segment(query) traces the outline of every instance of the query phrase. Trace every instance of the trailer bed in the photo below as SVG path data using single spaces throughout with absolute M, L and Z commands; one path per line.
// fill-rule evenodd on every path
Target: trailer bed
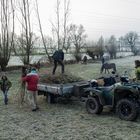
M 59 95 L 59 96 L 63 96 L 72 95 L 70 96 L 75 95 L 79 95 L 78 91 L 79 92 L 80 92 L 82 88 L 87 87 L 91 86 L 90 85 L 88 81 L 80 81 L 82 82 L 78 82 L 63 84 L 53 84 L 39 83 L 38 86 L 38 91 L 40 92 L 44 92 L 48 94 Z

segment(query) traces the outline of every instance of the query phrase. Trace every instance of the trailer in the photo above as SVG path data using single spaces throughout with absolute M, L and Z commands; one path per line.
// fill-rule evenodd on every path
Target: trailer
M 38 86 L 38 95 L 43 95 L 47 97 L 48 104 L 49 103 L 54 103 L 56 98 L 61 97 L 67 98 L 71 98 L 72 96 L 80 98 L 84 98 L 88 97 L 88 94 L 84 92 L 85 91 L 83 90 L 87 88 L 90 87 L 90 82 L 88 81 L 80 81 L 82 82 L 78 82 L 63 84 L 53 84 L 39 83 Z

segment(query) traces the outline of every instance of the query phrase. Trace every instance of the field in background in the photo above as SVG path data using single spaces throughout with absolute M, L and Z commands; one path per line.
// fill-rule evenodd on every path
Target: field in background
M 43 96 L 38 98 L 40 109 L 40 111 L 36 112 L 31 112 L 26 103 L 21 109 L 17 103 L 17 99 L 20 77 L 20 71 L 14 71 L 7 74 L 12 82 L 13 86 L 9 92 L 10 96 L 9 95 L 10 101 L 6 107 L 3 103 L 1 96 L 0 97 L 0 140 L 94 140 L 140 140 L 140 116 L 136 122 L 129 122 L 120 120 L 115 114 L 110 112 L 106 109 L 104 111 L 101 115 L 91 115 L 86 112 L 85 105 L 77 100 L 71 101 L 67 104 L 60 103 L 56 104 L 49 105 Z M 85 80 L 90 79 L 94 79 L 100 76 L 100 71 L 101 63 L 89 63 L 91 64 L 84 65 L 82 64 L 66 65 L 66 71 L 72 73 L 77 76 L 84 78 Z M 140 59 L 140 57 L 128 57 L 126 58 L 112 60 L 109 62 L 115 62 L 117 67 L 117 72 L 121 75 L 127 70 L 130 75 L 134 78 L 134 60 Z M 49 74 L 53 68 L 42 68 L 40 73 L 44 73 Z M 59 67 L 57 71 L 60 71 L 60 67 Z
M 14 66 L 12 65 L 16 66 L 23 65 L 22 61 L 21 61 L 20 57 L 16 56 L 11 56 L 9 62 L 8 61 L 8 66 Z M 47 56 L 45 54 L 43 55 L 33 55 L 29 58 L 31 58 L 31 63 L 37 62 L 41 59 L 43 59 L 44 60 L 45 58 L 45 62 L 47 60 Z M 120 58 L 127 57 L 133 55 L 132 52 L 117 52 L 117 57 L 119 58 L 122 57 Z M 65 54 L 65 60 L 73 60 L 74 58 L 73 54 Z M 88 59 L 91 59 L 87 54 L 83 53 L 82 56 L 82 58 L 86 55 Z

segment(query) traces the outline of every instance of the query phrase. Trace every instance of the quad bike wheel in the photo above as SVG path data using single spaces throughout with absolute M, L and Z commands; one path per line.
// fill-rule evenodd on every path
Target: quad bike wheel
M 98 98 L 89 98 L 88 100 L 87 98 L 86 104 L 86 108 L 88 113 L 93 114 L 100 114 L 102 112 L 103 108 L 103 107 L 100 103 Z
M 122 100 L 118 101 L 116 108 L 117 113 L 120 119 L 128 121 L 133 121 L 137 119 L 138 115 L 138 104 L 133 101 L 132 101 L 128 99 L 120 99 Z

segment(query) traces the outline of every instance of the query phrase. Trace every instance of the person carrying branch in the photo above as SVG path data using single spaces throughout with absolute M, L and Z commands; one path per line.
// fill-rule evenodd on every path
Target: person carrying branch
M 38 75 L 35 68 L 32 68 L 30 73 L 26 75 L 26 76 L 22 78 L 22 81 L 27 83 L 27 97 L 30 104 L 32 108 L 32 111 L 35 111 L 39 109 L 38 105 L 37 104 L 37 85 L 39 80 L 39 76 Z
M 0 82 L 0 86 L 4 96 L 4 102 L 6 106 L 8 103 L 8 92 L 12 85 L 12 84 L 9 80 L 5 74 L 3 75 L 2 76 Z
M 54 61 L 54 66 L 52 74 L 54 75 L 55 73 L 56 67 L 57 69 L 57 67 L 58 62 L 61 66 L 62 72 L 63 75 L 64 71 L 64 62 L 63 64 L 64 56 L 64 52 L 62 50 L 58 50 L 56 51 L 55 51 L 52 57 Z

